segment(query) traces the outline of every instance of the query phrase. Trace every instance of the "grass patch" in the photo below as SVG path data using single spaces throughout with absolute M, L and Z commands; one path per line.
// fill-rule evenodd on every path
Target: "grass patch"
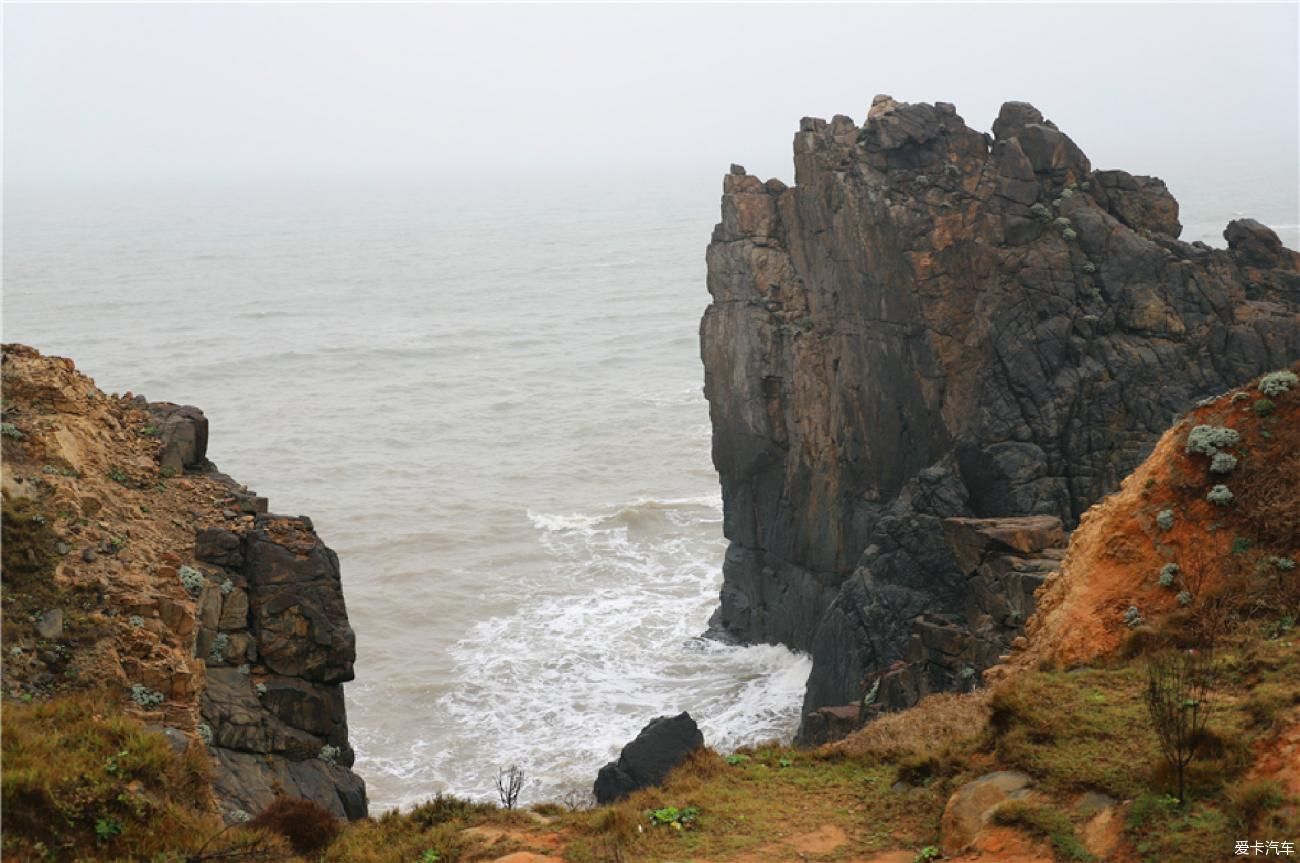
M 197 750 L 178 757 L 161 736 L 147 733 L 138 722 L 116 711 L 109 698 L 84 694 L 26 705 L 8 704 L 4 716 L 2 797 L 5 819 L 3 845 L 6 859 L 39 860 L 172 860 L 193 853 L 224 829 L 220 819 L 200 803 L 207 798 L 206 758 Z M 249 848 L 247 859 L 260 859 L 259 855 L 289 856 L 281 840 L 256 831 L 237 829 L 227 831 L 209 845 L 207 851 Z
M 1159 751 L 1143 699 L 1144 676 L 1139 668 L 1090 669 L 1073 672 L 1037 672 L 1024 674 L 996 690 L 991 701 L 990 737 L 999 761 L 1036 776 L 1043 786 L 1055 792 L 1099 791 L 1120 799 L 1132 798 L 1146 791 L 1145 773 Z

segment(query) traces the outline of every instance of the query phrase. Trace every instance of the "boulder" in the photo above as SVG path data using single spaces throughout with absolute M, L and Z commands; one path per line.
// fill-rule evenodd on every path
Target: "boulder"
M 946 857 L 955 857 L 968 847 L 987 823 L 994 809 L 1007 799 L 1020 799 L 1028 795 L 1032 780 L 1028 775 L 1015 771 L 1000 771 L 983 776 L 960 787 L 949 799 L 942 814 L 940 826 L 940 849 Z
M 205 463 L 208 440 L 208 420 L 199 408 L 192 406 L 181 406 L 170 403 L 149 403 L 147 409 L 158 432 L 160 443 L 158 457 L 161 466 L 178 474 L 187 468 L 201 468 Z
M 645 726 L 635 739 L 624 747 L 618 759 L 607 764 L 600 770 L 593 789 L 597 803 L 604 804 L 614 802 L 640 789 L 660 785 L 671 770 L 679 765 L 696 749 L 704 745 L 703 735 L 689 713 L 684 712 L 675 716 L 655 718 Z

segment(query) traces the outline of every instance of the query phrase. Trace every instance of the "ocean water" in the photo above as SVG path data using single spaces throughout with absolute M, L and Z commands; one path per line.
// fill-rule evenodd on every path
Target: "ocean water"
M 720 177 L 675 183 L 658 176 L 607 183 L 271 186 L 5 191 L 3 337 L 72 358 L 105 389 L 201 406 L 212 422 L 210 456 L 222 469 L 270 497 L 273 511 L 308 514 L 341 557 L 348 608 L 358 639 L 357 680 L 346 687 L 352 737 L 375 811 L 416 802 L 440 790 L 490 799 L 497 768 L 517 762 L 531 778 L 524 799 L 542 801 L 589 789 L 596 771 L 653 716 L 689 709 L 718 749 L 792 734 L 810 662 L 780 647 L 729 647 L 698 639 L 716 602 L 724 543 L 697 343 L 698 319 L 706 304 L 704 250 L 717 215 Z M 1226 219 L 1246 212 L 1270 222 L 1293 248 L 1298 241 L 1293 192 L 1269 184 L 1229 189 L 1170 182 L 1184 202 L 1185 237 L 1219 244 Z

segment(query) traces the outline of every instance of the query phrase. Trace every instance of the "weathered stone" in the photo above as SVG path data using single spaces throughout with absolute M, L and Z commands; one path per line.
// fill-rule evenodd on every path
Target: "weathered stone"
M 222 599 L 218 628 L 224 630 L 234 630 L 247 628 L 249 621 L 249 606 L 247 592 L 240 588 L 234 588 Z
M 56 640 L 62 637 L 64 616 L 62 608 L 55 608 L 44 612 L 36 622 L 36 629 L 38 634 L 42 639 L 51 640 Z
M 248 579 L 253 625 L 262 662 L 279 674 L 323 682 L 340 682 L 352 679 L 355 656 L 355 635 L 349 625 L 341 586 L 337 556 L 321 542 L 305 519 L 262 515 L 248 537 L 246 547 Z
M 171 403 L 162 402 L 148 404 L 148 410 L 158 430 L 160 441 L 158 458 L 161 466 L 178 473 L 187 468 L 199 468 L 205 462 L 208 439 L 208 422 L 202 411 L 192 406 L 179 406 Z
M 997 805 L 1009 799 L 1018 799 L 1027 795 L 1032 780 L 1025 774 L 1013 771 L 1002 771 L 986 775 L 964 785 L 951 796 L 945 807 L 940 824 L 940 849 L 946 857 L 956 857 L 968 846 L 987 822 L 990 815 Z
M 1039 516 L 1059 519 L 1064 531 L 1136 466 L 1170 420 L 1195 402 L 1300 357 L 1300 260 L 1263 227 L 1243 220 L 1229 227 L 1227 252 L 1178 241 L 1177 206 L 1158 179 L 1095 171 L 1075 143 L 1028 104 L 1008 103 L 995 123 L 996 140 L 970 129 L 949 106 L 909 105 L 879 96 L 857 135 L 842 121 L 803 120 L 794 141 L 795 184 L 780 189 L 737 171 L 725 177 L 721 216 L 707 253 L 710 304 L 701 324 L 701 348 L 728 539 L 720 606 L 710 623 L 711 634 L 741 642 L 785 644 L 814 656 L 804 713 L 856 702 L 878 678 L 884 703 L 899 706 L 928 687 L 962 688 L 1008 649 L 1033 607 L 1033 589 L 1052 568 L 1050 550 L 962 536 L 947 520 Z
M 239 534 L 219 528 L 207 528 L 197 531 L 196 538 L 195 558 L 200 561 L 228 567 L 237 568 L 243 564 L 242 546 Z
M 604 804 L 618 800 L 637 790 L 661 784 L 671 770 L 682 762 L 690 753 L 704 744 L 703 736 L 695 722 L 687 712 L 671 717 L 658 717 L 645 726 L 635 739 L 624 747 L 617 761 L 610 762 L 601 769 L 594 785 L 593 792 L 598 803 Z
M 354 819 L 366 817 L 367 803 L 364 782 L 347 768 L 329 764 L 318 758 L 296 761 L 269 759 L 262 755 L 214 746 L 212 751 L 218 767 L 213 776 L 214 793 L 231 808 L 238 808 L 255 815 L 281 795 L 313 800 L 339 816 Z
M 856 705 L 822 707 L 805 717 L 795 741 L 796 745 L 810 747 L 819 745 L 845 737 L 862 725 L 863 711 Z

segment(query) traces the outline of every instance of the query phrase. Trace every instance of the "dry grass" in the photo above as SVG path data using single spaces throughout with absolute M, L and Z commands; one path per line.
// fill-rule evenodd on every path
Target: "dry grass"
M 843 740 L 826 746 L 826 753 L 883 762 L 930 754 L 965 741 L 972 742 L 982 735 L 990 717 L 990 691 L 985 690 L 967 694 L 938 694 L 929 696 L 909 710 L 883 716 Z
M 277 838 L 251 830 L 226 830 L 208 802 L 206 758 L 194 749 L 178 757 L 161 736 L 147 733 L 139 723 L 117 712 L 108 699 L 88 693 L 25 706 L 10 703 L 5 710 L 3 744 L 4 860 L 149 860 L 160 854 L 194 854 L 206 844 L 208 852 L 245 850 L 230 860 L 290 859 L 287 847 Z

